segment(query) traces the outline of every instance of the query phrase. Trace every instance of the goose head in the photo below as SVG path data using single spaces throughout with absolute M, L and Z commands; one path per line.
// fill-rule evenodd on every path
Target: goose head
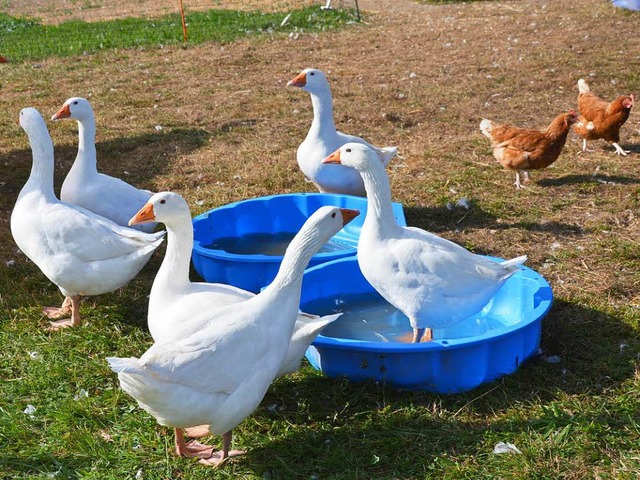
M 286 259 L 291 250 L 297 250 L 302 249 L 309 257 L 314 254 L 332 237 L 360 213 L 358 210 L 347 209 L 334 206 L 323 206 L 314 212 L 305 222 L 290 244 L 285 255 Z
M 37 109 L 30 107 L 21 110 L 19 116 L 19 124 L 23 129 L 29 136 L 40 131 L 46 131 L 46 125 L 42 116 Z
M 321 70 L 310 68 L 305 69 L 287 83 L 287 86 L 292 86 L 300 88 L 308 92 L 317 94 L 321 92 L 329 91 L 329 83 L 325 74 Z
M 322 164 L 340 164 L 354 169 L 359 172 L 370 170 L 376 166 L 383 168 L 377 153 L 366 145 L 358 143 L 347 143 L 322 160 Z
M 65 118 L 72 118 L 78 120 L 88 119 L 93 117 L 93 111 L 91 105 L 86 99 L 79 97 L 73 97 L 66 100 L 63 105 L 51 118 L 51 120 L 59 120 Z
M 184 220 L 191 221 L 191 215 L 189 207 L 187 203 L 179 194 L 171 192 L 160 192 L 153 195 L 143 207 L 129 221 L 130 226 L 148 222 L 156 221 L 171 225 Z
M 331 233 L 327 240 L 360 214 L 359 210 L 349 209 L 332 206 L 324 206 L 320 208 L 310 216 L 306 223 L 311 223 L 317 231 Z

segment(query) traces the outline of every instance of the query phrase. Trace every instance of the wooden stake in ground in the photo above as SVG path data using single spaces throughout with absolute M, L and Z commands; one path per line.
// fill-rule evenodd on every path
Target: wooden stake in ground
M 183 4 L 183 0 L 179 0 L 182 26 L 183 34 L 183 40 L 185 44 L 187 41 L 187 33 L 186 22 Z

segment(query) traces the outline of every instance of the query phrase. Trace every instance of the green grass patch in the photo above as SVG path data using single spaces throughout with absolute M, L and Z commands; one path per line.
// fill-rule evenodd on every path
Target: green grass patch
M 70 56 L 110 49 L 123 49 L 147 47 L 160 48 L 165 45 L 183 43 L 181 20 L 177 13 L 151 19 L 139 18 L 128 18 L 97 22 L 70 21 L 55 25 L 45 25 L 33 19 L 13 17 L 5 13 L 0 13 L 0 43 L 4 55 L 13 61 L 38 60 L 54 56 Z M 339 27 L 354 19 L 353 12 L 344 9 L 322 10 L 315 6 L 290 12 L 289 20 L 281 27 L 287 13 L 262 13 L 257 11 L 213 10 L 188 14 L 188 44 L 196 44 L 208 41 L 227 43 L 248 35 L 261 34 L 314 31 L 320 31 Z

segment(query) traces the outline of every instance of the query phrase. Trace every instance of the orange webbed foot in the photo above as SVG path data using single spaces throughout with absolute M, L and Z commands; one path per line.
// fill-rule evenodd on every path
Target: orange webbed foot
M 66 297 L 61 307 L 43 307 L 42 311 L 45 316 L 52 319 L 59 319 L 66 316 L 70 315 L 72 312 L 72 301 L 70 297 Z
M 192 458 L 208 458 L 215 454 L 215 449 L 210 446 L 202 444 L 194 440 L 187 442 L 185 441 L 184 436 L 183 429 L 175 428 L 175 450 L 177 455 Z

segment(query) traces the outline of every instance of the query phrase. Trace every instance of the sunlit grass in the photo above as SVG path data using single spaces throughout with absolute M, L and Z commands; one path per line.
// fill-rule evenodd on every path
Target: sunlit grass
M 183 43 L 181 19 L 177 13 L 157 18 L 128 18 L 96 22 L 69 21 L 56 25 L 45 25 L 33 19 L 13 17 L 0 12 L 0 42 L 2 54 L 13 61 L 43 59 L 52 56 L 70 56 L 111 49 L 148 48 L 161 48 L 166 45 Z M 206 41 L 229 42 L 247 35 L 270 33 L 306 32 L 321 31 L 339 27 L 355 17 L 346 9 L 322 10 L 315 6 L 286 13 L 269 13 L 214 9 L 206 12 L 193 12 L 188 14 L 188 44 L 197 44 Z M 289 13 L 287 23 L 281 25 Z

